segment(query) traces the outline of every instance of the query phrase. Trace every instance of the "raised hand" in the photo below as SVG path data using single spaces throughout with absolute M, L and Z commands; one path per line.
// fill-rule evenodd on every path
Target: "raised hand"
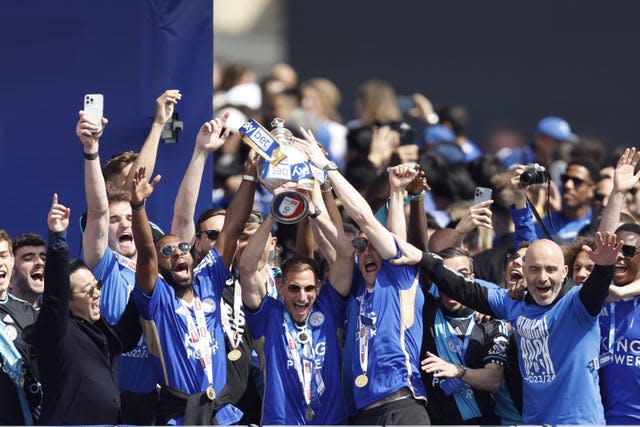
M 419 164 L 416 164 L 416 168 L 418 171 L 418 173 L 414 180 L 407 185 L 406 190 L 412 194 L 416 194 L 420 193 L 424 190 L 430 191 L 431 189 L 426 179 L 426 174 L 421 168 Z
M 304 138 L 302 139 L 294 137 L 292 140 L 293 145 L 297 147 L 306 154 L 314 165 L 322 169 L 329 161 L 322 147 L 310 130 L 306 130 L 302 127 L 300 127 L 300 131 Z
M 423 255 L 422 251 L 394 234 L 393 236 L 402 254 L 402 256 L 398 258 L 394 258 L 389 260 L 389 262 L 395 265 L 413 265 L 418 264 L 421 260 Z
M 142 205 L 145 201 L 153 192 L 156 186 L 162 177 L 158 175 L 150 182 L 148 182 L 146 174 L 146 168 L 142 165 L 138 170 L 134 172 L 134 176 L 132 181 L 131 198 L 131 204 L 137 206 Z
M 108 122 L 107 118 L 103 117 L 102 120 L 102 129 L 98 132 L 98 126 L 90 120 L 88 114 L 83 110 L 79 110 L 79 119 L 76 126 L 76 134 L 85 147 L 85 151 L 90 152 L 95 152 L 95 146 L 98 142 Z
M 173 114 L 175 105 L 181 98 L 182 96 L 179 90 L 175 89 L 170 90 L 166 90 L 161 96 L 156 99 L 156 113 L 154 122 L 164 126 L 171 118 Z
M 389 181 L 391 190 L 404 191 L 409 184 L 417 177 L 419 172 L 419 168 L 417 168 L 415 163 L 403 163 L 403 164 L 388 168 L 389 176 Z
M 222 117 L 218 117 L 213 120 L 205 122 L 200 129 L 196 139 L 196 147 L 208 153 L 213 153 L 225 143 L 229 135 L 229 128 L 222 132 L 229 116 L 229 112 L 226 112 Z
M 243 168 L 243 174 L 257 178 L 257 174 L 258 164 L 261 158 L 257 152 L 253 150 L 251 150 L 248 155 L 244 163 Z
M 598 265 L 608 266 L 613 265 L 616 261 L 620 250 L 623 244 L 623 240 L 617 241 L 616 234 L 607 232 L 603 235 L 601 232 L 597 232 L 595 237 L 596 249 L 592 250 L 589 246 L 582 246 L 582 250 L 586 252 L 594 263 Z
M 613 187 L 613 192 L 625 192 L 631 190 L 639 180 L 640 176 L 640 171 L 636 174 L 634 174 L 635 167 L 640 159 L 640 154 L 634 146 L 633 148 L 627 148 L 621 156 L 618 161 L 615 169 Z
M 68 208 L 58 202 L 58 194 L 54 192 L 51 207 L 47 217 L 47 223 L 50 231 L 55 233 L 64 231 L 68 228 L 70 215 L 70 208 Z
M 489 207 L 493 202 L 493 200 L 487 200 L 471 207 L 465 215 L 459 222 L 455 229 L 458 233 L 465 234 L 470 232 L 477 227 L 492 229 L 492 213 Z

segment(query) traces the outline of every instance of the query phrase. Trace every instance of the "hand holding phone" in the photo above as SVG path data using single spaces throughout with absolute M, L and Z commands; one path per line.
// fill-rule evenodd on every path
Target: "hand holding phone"
M 103 110 L 104 98 L 102 94 L 85 94 L 84 97 L 84 107 L 83 109 L 89 118 L 98 128 L 96 132 L 102 131 L 102 124 Z
M 473 204 L 474 206 L 485 201 L 490 200 L 491 200 L 492 196 L 492 189 L 485 187 L 476 187 L 474 195 L 474 202 Z

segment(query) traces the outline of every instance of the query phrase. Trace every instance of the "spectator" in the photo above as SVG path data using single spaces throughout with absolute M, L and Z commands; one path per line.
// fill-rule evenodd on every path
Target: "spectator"
M 14 240 L 12 249 L 15 261 L 13 274 L 11 280 L 11 293 L 16 297 L 29 303 L 38 310 L 41 304 L 41 300 L 45 285 L 45 273 L 46 254 L 45 241 L 40 235 L 33 233 L 27 233 L 19 236 Z

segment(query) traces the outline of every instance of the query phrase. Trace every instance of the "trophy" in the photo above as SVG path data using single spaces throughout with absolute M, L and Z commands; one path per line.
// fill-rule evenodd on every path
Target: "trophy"
M 270 132 L 253 119 L 249 119 L 239 130 L 245 142 L 264 159 L 258 164 L 258 173 L 260 182 L 265 189 L 274 195 L 270 205 L 271 215 L 275 221 L 285 224 L 291 224 L 299 222 L 306 216 L 308 209 L 308 202 L 306 197 L 297 190 L 312 190 L 316 180 L 322 183 L 326 178 L 326 172 L 311 164 L 306 154 L 297 148 L 292 142 L 293 135 L 284 125 L 284 120 L 276 117 L 271 123 L 272 128 Z

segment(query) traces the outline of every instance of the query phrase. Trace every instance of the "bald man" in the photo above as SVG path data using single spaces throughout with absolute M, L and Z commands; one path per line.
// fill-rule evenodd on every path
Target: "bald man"
M 598 368 L 603 360 L 599 359 L 599 341 L 598 314 L 607 295 L 621 243 L 616 243 L 616 236 L 608 233 L 603 238 L 599 232 L 596 236 L 596 250 L 584 249 L 596 264 L 592 273 L 582 287 L 574 287 L 567 291 L 562 287 L 568 272 L 560 247 L 551 240 L 541 239 L 532 244 L 525 253 L 523 270 L 527 291 L 523 300 L 511 299 L 506 289 L 489 289 L 465 278 L 444 266 L 441 258 L 431 253 L 424 253 L 405 242 L 398 241 L 404 256 L 393 263 L 419 264 L 444 293 L 467 306 L 486 314 L 511 322 L 517 332 L 518 356 L 523 382 L 523 423 L 528 424 L 605 424 L 605 418 L 599 393 Z

